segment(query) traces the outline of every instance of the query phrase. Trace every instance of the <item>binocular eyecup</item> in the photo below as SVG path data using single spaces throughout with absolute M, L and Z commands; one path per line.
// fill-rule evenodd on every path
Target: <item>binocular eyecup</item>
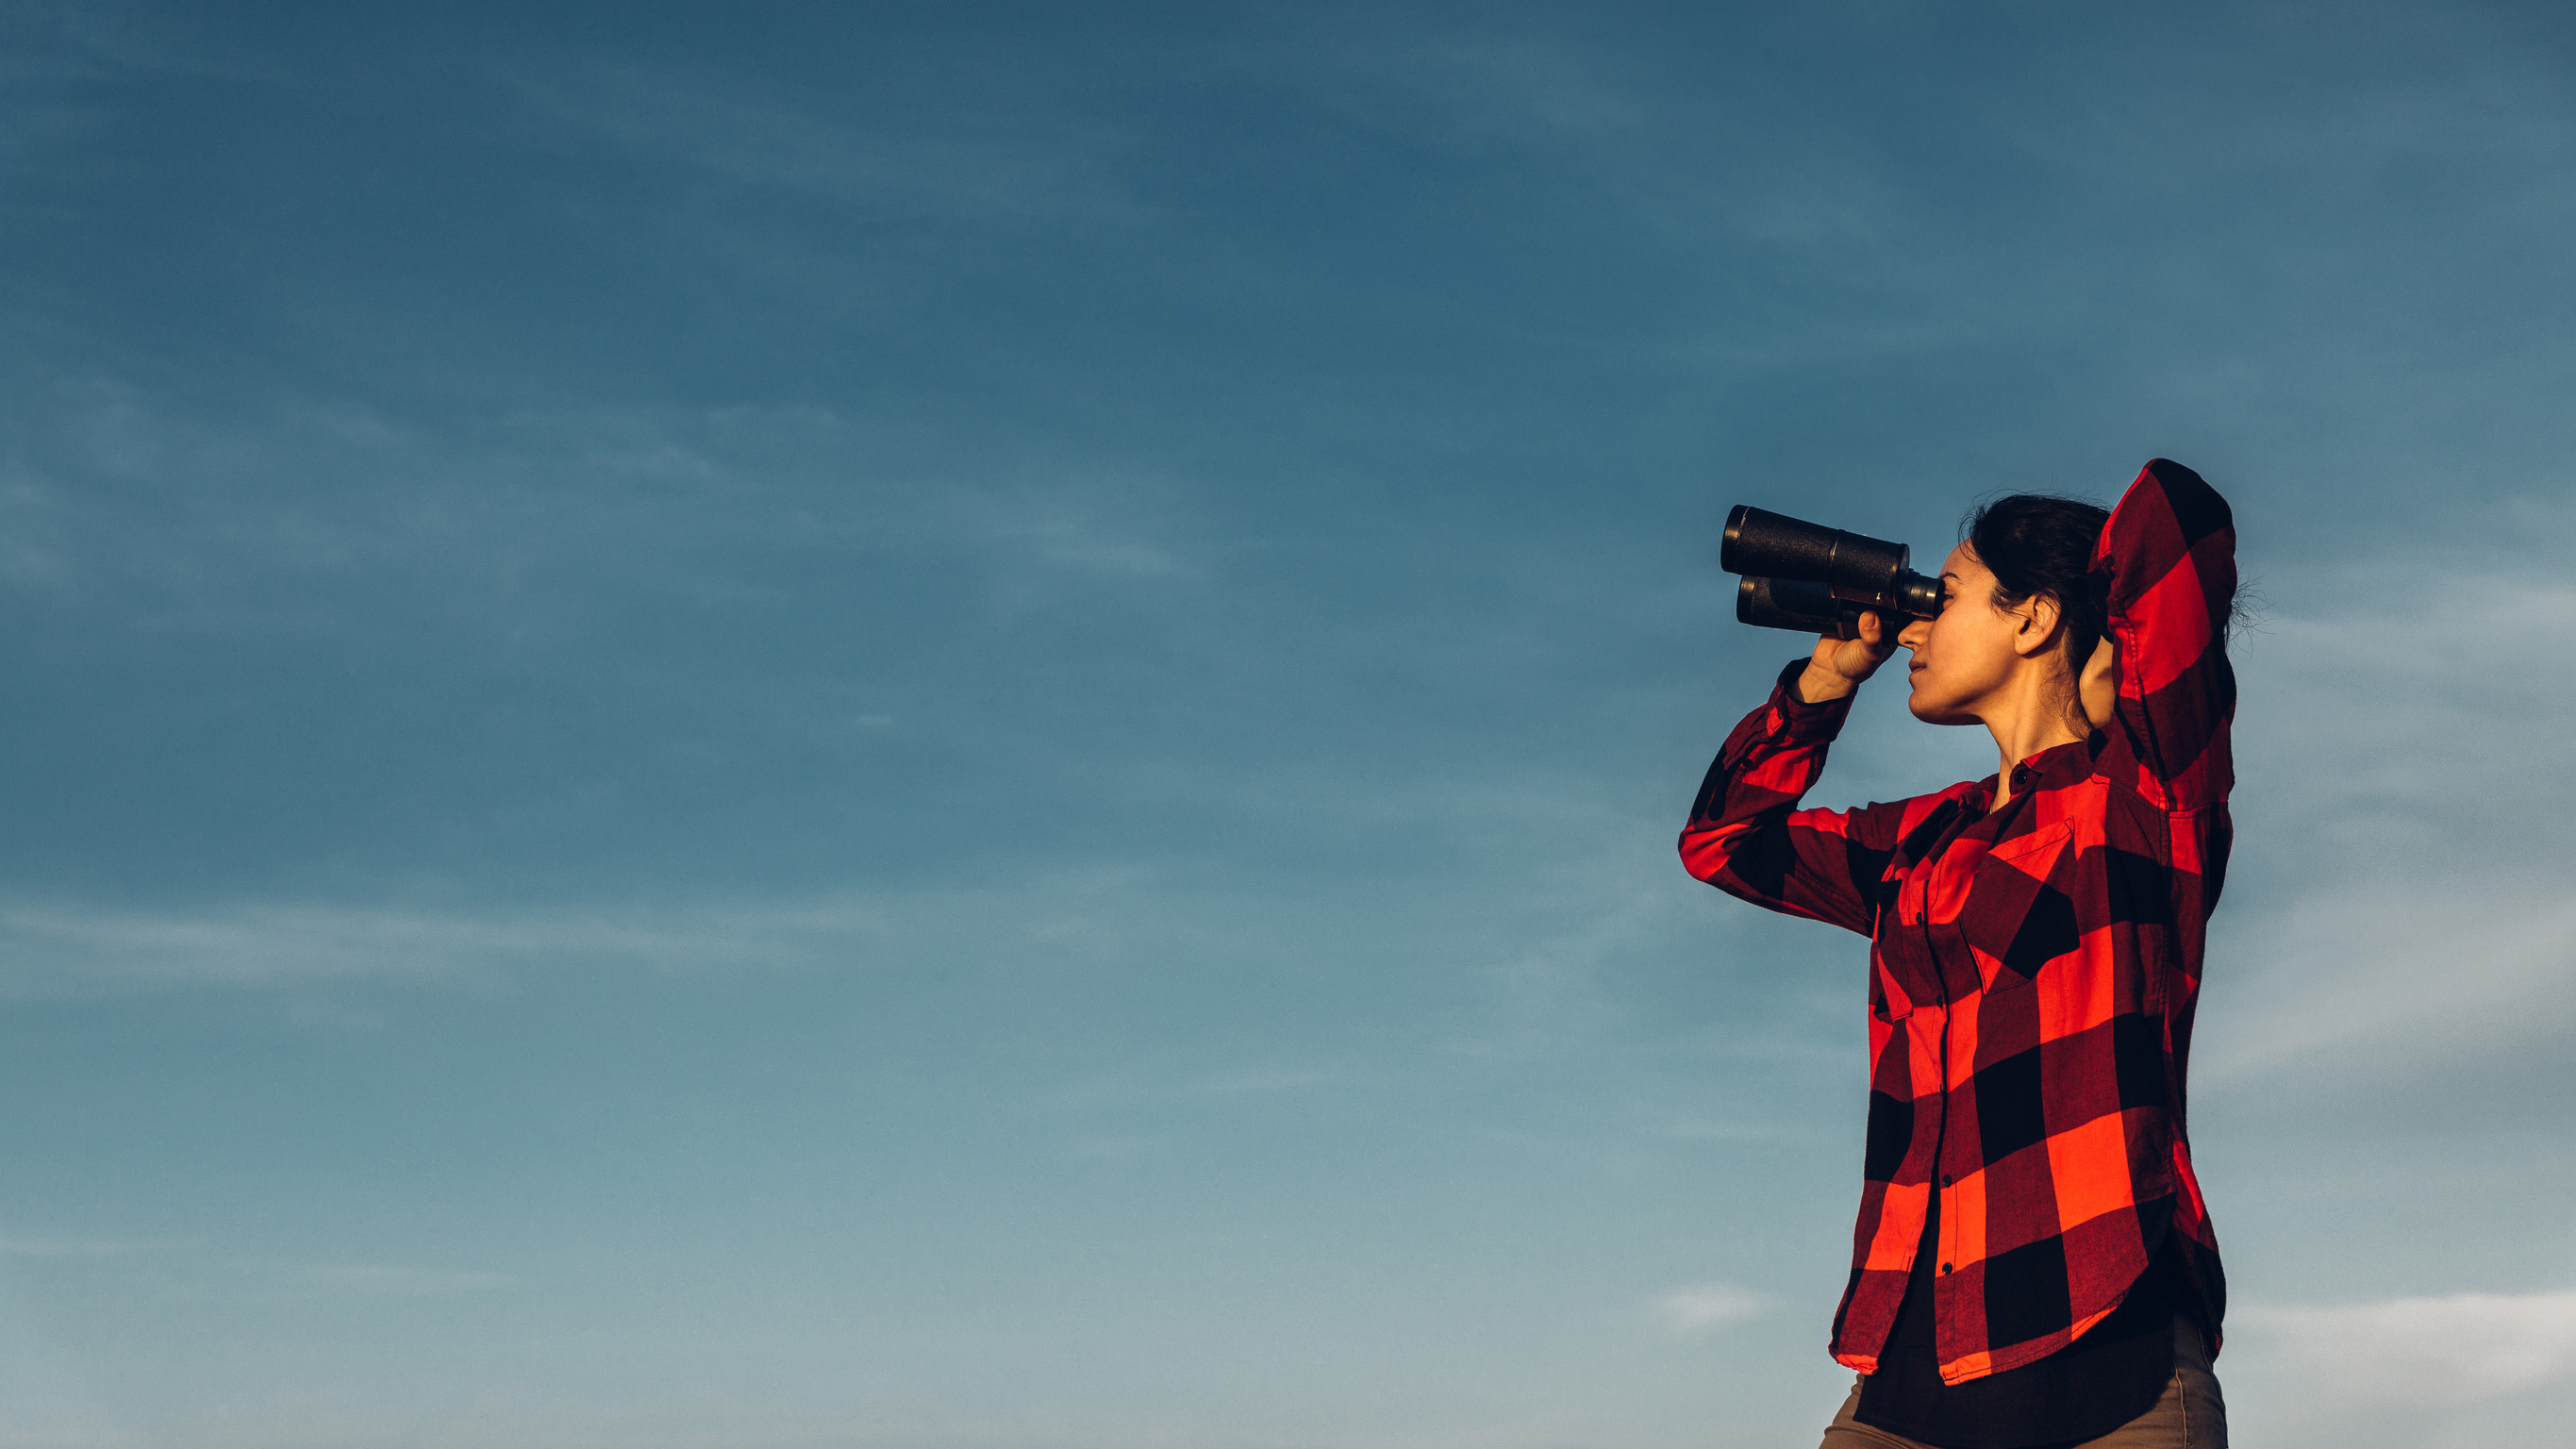
M 1738 590 L 1737 617 L 1744 624 L 1850 639 L 1858 637 L 1857 621 L 1862 612 L 1876 610 L 1890 636 L 1912 618 L 1929 618 L 1939 610 L 1941 583 L 1911 570 L 1908 547 L 1740 505 L 1729 513 L 1720 559 L 1723 570 L 1744 576 Z

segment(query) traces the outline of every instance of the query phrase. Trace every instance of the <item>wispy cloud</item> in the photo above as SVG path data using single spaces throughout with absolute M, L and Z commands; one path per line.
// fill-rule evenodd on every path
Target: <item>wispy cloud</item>
M 2310 1388 L 2363 1400 L 2422 1405 L 2459 1404 L 2529 1390 L 2576 1373 L 2576 1290 L 2516 1295 L 2469 1293 L 2334 1306 L 2241 1306 L 2231 1311 L 2230 1325 L 2255 1329 L 2269 1338 Z
M 771 901 L 440 908 L 359 904 L 244 902 L 158 909 L 19 900 L 0 904 L 0 993 L 22 996 L 79 995 L 183 985 L 290 991 L 340 981 L 381 980 L 498 984 L 526 972 L 580 964 L 680 972 L 866 966 L 925 960 L 1088 960 L 1144 949 L 1226 949 L 1226 928 L 1259 906 L 1234 894 L 1179 886 L 1143 869 L 1104 866 L 1055 872 L 1009 886 L 850 891 Z M 1203 1070 L 1205 1092 L 1281 1090 L 1303 1083 L 1295 1068 Z M 307 1002 L 293 1008 L 317 1024 L 371 1025 Z
M 832 96 L 817 95 L 807 104 L 777 86 L 731 85 L 703 71 L 680 71 L 626 62 L 544 74 L 506 74 L 504 81 L 552 131 L 568 127 L 650 154 L 659 163 L 680 159 L 732 184 L 793 192 L 858 205 L 878 214 L 963 220 L 1006 218 L 1124 218 L 1140 214 L 1139 202 L 1115 177 L 1122 138 L 1112 129 L 1069 125 L 1060 111 L 1018 130 L 1005 121 L 982 128 L 862 126 L 839 116 Z
M 209 1244 L 201 1238 L 111 1238 L 76 1235 L 37 1234 L 0 1236 L 0 1259 L 127 1272 L 123 1260 L 149 1257 L 154 1274 L 165 1283 L 178 1281 L 172 1270 L 199 1287 L 225 1282 L 260 1294 L 296 1297 L 361 1296 L 409 1298 L 437 1298 L 514 1290 L 522 1285 L 517 1276 L 489 1270 L 447 1268 L 395 1263 L 281 1262 L 207 1254 Z
M 1652 1311 L 1668 1332 L 1680 1335 L 1706 1334 L 1748 1323 L 1766 1314 L 1775 1304 L 1771 1297 L 1738 1284 L 1718 1281 L 1688 1285 L 1655 1299 Z
M 1746 1142 L 1775 1140 L 1789 1135 L 1792 1128 L 1778 1122 L 1720 1121 L 1678 1119 L 1661 1128 L 1661 1135 L 1681 1141 Z
M 700 606 L 779 601 L 815 555 L 892 558 L 966 579 L 1003 616 L 1063 608 L 1069 589 L 1201 581 L 1210 570 L 1197 492 L 1184 480 L 1103 470 L 951 465 L 924 479 L 886 463 L 870 430 L 819 407 L 529 407 L 437 427 L 292 396 L 231 403 L 220 415 L 113 377 L 25 368 L 0 394 L 26 426 L 0 467 L 0 586 L 109 615 L 196 632 L 347 629 L 351 617 L 429 616 L 503 633 L 520 649 L 620 619 L 634 599 L 679 593 Z
M 108 1239 L 73 1236 L 0 1236 L 0 1256 L 29 1259 L 82 1260 L 117 1258 L 190 1246 L 186 1239 Z
M 2576 905 L 2548 882 L 2552 869 L 2576 868 L 2560 859 L 2518 881 L 2444 873 L 2401 880 L 2357 878 L 2305 895 L 2256 924 L 2229 932 L 2227 961 L 2247 978 L 2222 985 L 2228 1010 L 2212 1019 L 2208 1052 L 2195 1066 L 2211 1086 L 2275 1071 L 2314 1072 L 2318 1058 L 2342 1048 L 2374 1044 L 2373 1069 L 2493 1048 L 2576 1026 Z
M 2244 702 L 2240 710 L 2239 862 L 2213 929 L 2213 989 L 2226 1008 L 2205 1018 L 2199 1074 L 2212 1085 L 2279 1069 L 2311 1070 L 2320 1055 L 2369 1042 L 2375 1070 L 2576 1029 L 2576 907 L 2564 885 L 2576 875 L 2576 850 L 2561 826 L 2576 799 L 2560 722 L 2576 712 L 2576 679 L 2534 663 L 2532 642 L 2576 632 L 2576 579 L 2549 560 L 2521 569 L 2445 573 L 2441 560 L 2383 558 L 2328 577 L 2291 577 L 2269 584 L 2281 611 L 2240 649 Z M 2427 586 L 2392 600 L 2380 581 L 2428 574 Z M 2525 534 L 2531 540 L 2576 535 L 2561 518 Z
M 1389 45 L 1384 37 L 1353 38 L 1347 48 L 1327 46 L 1309 58 L 1306 78 L 1314 100 L 1347 118 L 1449 151 L 1570 147 L 1593 159 L 1615 157 L 1651 127 L 1655 118 L 1628 77 L 1616 75 L 1616 59 L 1569 36 L 1546 37 L 1407 37 L 1413 43 Z
M 0 975 L 7 989 L 23 994 L 182 983 L 275 987 L 354 977 L 449 977 L 570 959 L 623 959 L 660 965 L 722 965 L 757 960 L 792 920 L 841 935 L 865 930 L 863 912 L 824 918 L 812 911 L 688 921 L 602 910 L 485 915 L 367 907 L 250 905 L 191 911 L 149 911 L 20 904 L 0 907 L 0 945 L 11 964 Z
M 511 1275 L 491 1271 L 430 1268 L 398 1264 L 360 1263 L 287 1265 L 273 1269 L 273 1282 L 289 1293 L 322 1296 L 346 1295 L 407 1298 L 442 1298 L 516 1290 L 521 1283 Z
M 1171 1062 L 1160 1067 L 1141 1065 L 1078 1082 L 1044 1094 L 1040 1104 L 1051 1109 L 1079 1113 L 1126 1110 L 1148 1106 L 1227 1103 L 1248 1099 L 1274 1098 L 1310 1092 L 1344 1082 L 1350 1074 L 1344 1068 L 1323 1065 L 1251 1064 L 1208 1070 Z

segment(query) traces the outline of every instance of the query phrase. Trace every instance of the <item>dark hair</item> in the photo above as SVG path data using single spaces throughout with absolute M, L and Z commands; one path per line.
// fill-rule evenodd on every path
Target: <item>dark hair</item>
M 2082 499 L 2048 495 L 2018 494 L 1994 499 L 1975 508 L 1962 523 L 1962 539 L 1996 578 L 1993 602 L 1998 609 L 2015 607 L 2036 596 L 2047 596 L 2058 604 L 2070 670 L 2081 671 L 2108 625 L 2090 584 L 2091 559 L 2109 511 Z

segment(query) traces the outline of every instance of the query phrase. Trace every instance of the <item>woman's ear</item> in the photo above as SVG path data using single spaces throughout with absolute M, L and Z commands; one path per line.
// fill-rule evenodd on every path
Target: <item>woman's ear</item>
M 2056 645 L 2062 612 L 2059 602 L 2046 594 L 2035 594 L 2011 610 L 2019 622 L 2012 642 L 2017 654 L 2026 657 L 2034 656 Z

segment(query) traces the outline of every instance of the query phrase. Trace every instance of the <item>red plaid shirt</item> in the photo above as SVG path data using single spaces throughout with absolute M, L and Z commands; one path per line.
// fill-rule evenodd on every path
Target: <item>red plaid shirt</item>
M 2120 648 L 2117 715 L 2108 729 L 2018 762 L 2010 801 L 1992 811 L 1993 779 L 1849 811 L 1799 810 L 1850 702 L 1802 703 L 1791 689 L 1803 660 L 1730 736 L 1704 783 L 1679 848 L 1693 875 L 1753 903 L 1870 935 L 1870 1091 L 1863 1187 L 1850 1280 L 1833 1324 L 1832 1354 L 1861 1373 L 1874 1372 L 1903 1297 L 1933 1192 L 1942 1194 L 1933 1333 L 1942 1380 L 1956 1385 L 2056 1353 L 2108 1315 L 2170 1240 L 2193 1279 L 2214 1338 L 2225 1284 L 2185 1134 L 2185 1071 L 2209 914 L 2219 894 L 2231 838 L 2227 807 L 2234 684 L 2223 641 L 2235 584 L 2232 519 L 2226 503 L 2193 471 L 2159 459 L 2148 464 L 2104 527 L 2091 577 Z

